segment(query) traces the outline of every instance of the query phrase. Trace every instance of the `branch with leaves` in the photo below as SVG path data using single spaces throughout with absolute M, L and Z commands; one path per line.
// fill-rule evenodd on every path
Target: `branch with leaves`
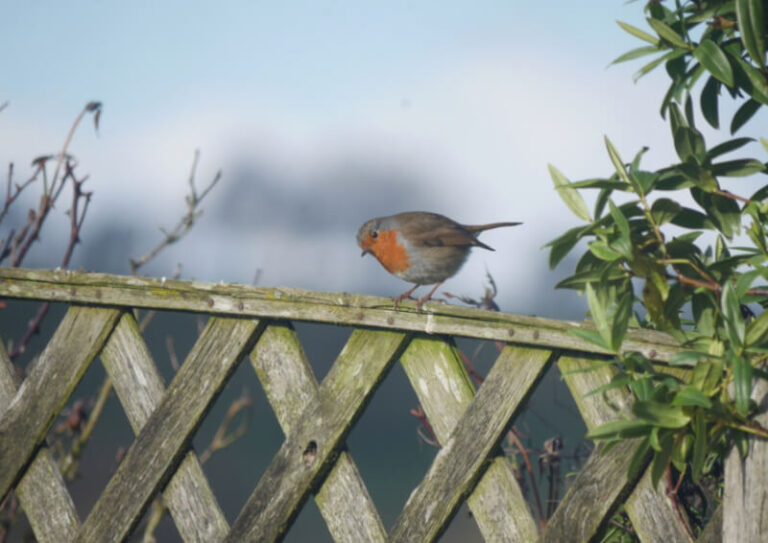
M 758 408 L 752 396 L 755 379 L 765 379 L 768 345 L 768 183 L 747 197 L 725 190 L 721 184 L 730 178 L 764 176 L 768 171 L 764 158 L 724 158 L 757 140 L 747 137 L 734 138 L 709 148 L 696 126 L 693 94 L 700 80 L 699 112 L 712 127 L 719 128 L 718 98 L 722 90 L 741 103 L 729 127 L 732 133 L 742 128 L 768 101 L 768 73 L 765 60 L 765 42 L 768 37 L 761 0 L 675 2 L 673 8 L 655 0 L 645 6 L 650 33 L 622 22 L 621 27 L 648 44 L 616 58 L 617 63 L 656 53 L 656 59 L 639 70 L 638 77 L 663 64 L 672 82 L 661 104 L 662 117 L 667 117 L 679 162 L 652 172 L 641 165 L 646 148 L 640 150 L 630 163 L 625 162 L 607 137 L 605 143 L 612 170 L 609 176 L 572 182 L 554 166 L 548 166 L 556 189 L 565 204 L 584 224 L 571 229 L 549 243 L 551 268 L 575 250 L 583 250 L 572 274 L 557 286 L 585 292 L 595 330 L 572 330 L 573 334 L 615 354 L 615 379 L 594 393 L 625 386 L 635 394 L 631 417 L 601 425 L 587 436 L 610 446 L 623 439 L 642 438 L 629 471 L 639 470 L 648 454 L 653 454 L 651 473 L 655 485 L 667 473 L 670 497 L 677 494 L 685 478 L 697 485 L 714 473 L 733 444 L 745 455 L 749 437 L 768 438 L 768 431 L 752 419 Z M 692 369 L 691 381 L 678 380 L 641 354 L 622 350 L 624 336 L 629 326 L 653 328 L 669 333 L 687 348 L 670 362 Z M 597 190 L 594 209 L 590 210 L 581 194 L 585 190 Z M 764 153 L 768 153 L 768 140 L 760 138 Z M 745 231 L 749 242 L 735 241 Z

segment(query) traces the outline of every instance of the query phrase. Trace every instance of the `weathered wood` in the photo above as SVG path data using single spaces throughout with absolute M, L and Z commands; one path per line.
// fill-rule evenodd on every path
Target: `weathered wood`
M 258 375 L 270 403 L 285 434 L 290 434 L 297 420 L 308 406 L 318 401 L 318 384 L 297 336 L 290 323 L 273 323 L 267 327 L 251 354 L 251 362 Z M 349 453 L 344 451 L 339 454 L 338 459 L 315 497 L 316 502 L 334 540 L 338 542 L 386 542 L 386 531 L 371 498 Z
M 664 491 L 664 481 L 660 481 L 658 490 L 653 488 L 650 471 L 646 469 L 637 482 L 627 479 L 629 463 L 638 444 L 639 440 L 627 440 L 603 456 L 595 451 L 579 474 L 550 521 L 546 533 L 547 540 L 556 541 L 573 541 L 574 527 L 578 529 L 576 539 L 589 539 L 598 531 L 614 507 L 631 492 L 626 501 L 625 507 L 635 529 L 642 541 L 691 541 L 691 536 L 674 505 Z M 605 366 L 595 369 L 596 360 L 563 356 L 558 363 L 579 410 L 589 430 L 623 415 L 628 416 L 630 411 L 631 395 L 625 388 L 614 388 L 602 394 L 586 395 L 591 391 L 611 381 L 615 370 Z
M 401 359 L 403 367 L 422 405 L 439 442 L 446 442 L 475 395 L 475 389 L 453 342 L 449 340 L 421 336 L 413 339 Z M 540 536 L 538 529 L 512 471 L 509 461 L 501 455 L 491 458 L 490 465 L 467 501 L 480 530 L 486 541 L 503 542 L 525 541 L 530 542 L 538 540 Z
M 80 524 L 76 509 L 56 464 L 48 448 L 41 446 L 16 488 L 16 492 L 37 540 L 43 543 L 57 543 L 63 540 L 71 540 L 77 532 Z M 18 391 L 12 363 L 7 354 L 4 344 L 0 340 L 0 417 Z
M 390 534 L 390 540 L 398 542 L 432 541 L 440 534 L 463 499 L 473 490 L 487 463 L 490 454 L 500 441 L 513 416 L 533 389 L 545 370 L 551 357 L 550 351 L 517 347 L 508 345 L 503 350 L 476 396 L 443 444 L 425 478 L 411 495 Z
M 697 543 L 719 543 L 723 541 L 723 506 L 721 505 L 717 507 L 717 508 L 697 540 Z
M 428 304 L 423 312 L 418 312 L 412 302 L 401 303 L 400 310 L 393 310 L 391 300 L 344 293 L 322 293 L 286 288 L 265 288 L 248 286 L 142 278 L 90 273 L 0 268 L 0 297 L 86 303 L 90 304 L 189 311 L 211 314 L 312 321 L 344 325 L 374 327 L 506 341 L 542 347 L 604 353 L 601 349 L 568 333 L 569 329 L 594 329 L 591 323 L 562 321 L 500 313 L 444 304 Z M 639 351 L 656 360 L 664 361 L 679 350 L 678 343 L 667 334 L 645 330 L 630 330 L 623 344 L 627 351 Z
M 544 534 L 545 541 L 555 543 L 570 543 L 576 541 L 591 541 L 599 531 L 611 513 L 628 493 L 634 481 L 627 481 L 628 462 L 637 447 L 637 440 L 627 440 L 621 442 L 602 455 L 599 450 L 593 451 L 547 524 Z
M 753 437 L 748 438 L 748 455 L 743 459 L 735 446 L 730 450 L 726 458 L 725 467 L 725 482 L 723 506 L 723 542 L 737 541 L 741 543 L 764 542 L 768 533 L 768 458 L 768 440 Z M 753 419 L 763 427 L 768 427 L 768 380 L 754 377 L 752 399 L 758 404 L 758 413 Z
M 124 313 L 101 353 L 101 358 L 134 432 L 138 435 L 152 413 L 160 404 L 165 392 L 165 388 L 132 313 Z M 189 450 L 164 491 L 163 498 L 184 541 L 189 542 L 195 541 L 203 543 L 222 540 L 228 531 L 229 526 L 214 496 L 194 451 Z
M 334 457 L 340 445 L 375 388 L 407 342 L 409 335 L 396 332 L 355 330 L 319 388 L 317 401 L 309 404 L 292 426 L 291 431 L 234 523 L 226 542 L 271 541 L 281 538 L 313 485 L 319 483 L 319 478 Z
M 118 541 L 125 539 L 153 496 L 165 483 L 186 450 L 186 445 L 210 406 L 243 355 L 253 344 L 263 327 L 256 321 L 248 319 L 224 319 L 212 318 L 193 347 L 186 360 L 174 378 L 161 402 L 149 417 L 81 528 L 77 540 L 81 542 Z
M 79 307 L 71 307 L 66 314 L 46 347 L 0 418 L 0 502 L 22 474 L 21 470 L 31 459 L 38 445 L 43 442 L 50 427 L 72 393 L 91 362 L 103 345 L 119 315 L 119 310 Z

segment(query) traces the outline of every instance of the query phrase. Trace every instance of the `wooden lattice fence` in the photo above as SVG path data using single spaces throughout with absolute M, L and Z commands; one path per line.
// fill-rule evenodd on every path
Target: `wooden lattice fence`
M 661 489 L 653 489 L 648 469 L 636 480 L 627 480 L 627 467 L 637 443 L 629 440 L 601 455 L 593 453 L 541 534 L 507 460 L 499 453 L 498 442 L 548 366 L 557 363 L 589 429 L 628 412 L 629 395 L 615 388 L 605 395 L 585 395 L 612 378 L 610 365 L 590 372 L 572 371 L 591 367 L 606 354 L 566 332 L 590 325 L 430 304 L 425 312 L 393 309 L 389 300 L 364 296 L 65 272 L 1 269 L 0 297 L 66 302 L 71 305 L 45 349 L 19 385 L 5 349 L 0 346 L 0 499 L 14 489 L 39 541 L 118 541 L 126 538 L 159 491 L 184 541 L 270 541 L 281 538 L 311 493 L 335 541 L 429 541 L 438 537 L 460 505 L 466 501 L 486 541 L 587 541 L 595 535 L 619 504 L 623 504 L 641 541 L 691 541 L 685 517 Z M 400 360 L 442 446 L 426 476 L 414 491 L 393 526 L 386 530 L 350 455 L 344 448 L 345 438 L 391 364 Z M 231 527 L 225 519 L 190 442 L 205 413 L 238 364 L 247 356 L 287 437 Z M 87 517 L 81 521 L 46 443 L 46 434 L 94 358 L 100 357 L 137 437 Z M 728 460 L 725 502 L 699 539 L 703 541 L 757 541 L 768 523 L 761 509 L 766 488 L 765 443 L 755 441 L 746 463 L 734 454 Z M 133 308 L 188 311 L 213 315 L 166 390 L 132 313 Z M 348 325 L 356 328 L 326 377 L 318 384 L 290 322 L 294 320 Z M 452 337 L 488 338 L 505 344 L 482 386 L 476 391 L 457 352 Z M 679 347 L 664 334 L 636 331 L 629 333 L 624 348 L 641 351 L 663 365 Z M 684 378 L 684 371 L 666 367 Z

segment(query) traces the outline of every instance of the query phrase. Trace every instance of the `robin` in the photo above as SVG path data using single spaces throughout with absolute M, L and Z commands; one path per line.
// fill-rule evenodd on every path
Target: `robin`
M 516 226 L 520 222 L 500 222 L 481 225 L 462 225 L 445 216 L 428 212 L 405 212 L 390 216 L 371 219 L 362 225 L 357 234 L 357 241 L 362 250 L 362 256 L 368 253 L 373 254 L 387 271 L 408 282 L 415 283 L 414 287 L 393 299 L 396 307 L 404 299 L 409 298 L 419 286 L 436 284 L 427 295 L 416 301 L 419 308 L 430 299 L 443 282 L 457 273 L 465 261 L 472 247 L 481 247 L 488 250 L 495 250 L 477 239 L 479 232 L 499 227 Z

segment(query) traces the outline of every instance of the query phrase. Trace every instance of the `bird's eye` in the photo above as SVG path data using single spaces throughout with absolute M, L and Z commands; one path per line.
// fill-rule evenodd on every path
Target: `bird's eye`
M 370 236 L 375 239 L 376 238 L 378 237 L 378 231 L 375 230 L 371 232 Z

